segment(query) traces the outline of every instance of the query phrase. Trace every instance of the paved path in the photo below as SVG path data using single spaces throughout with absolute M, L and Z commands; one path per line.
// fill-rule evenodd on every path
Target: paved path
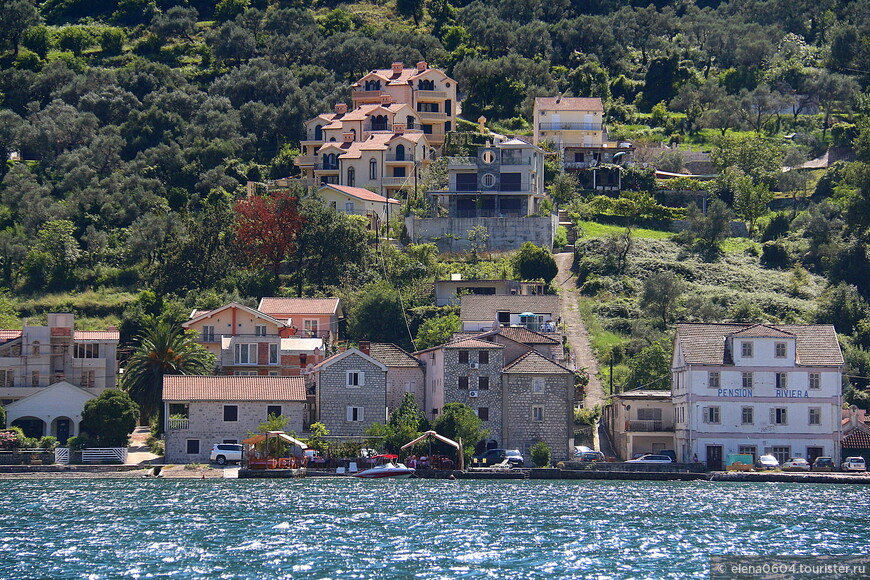
M 591 407 L 603 404 L 605 400 L 604 391 L 598 373 L 598 363 L 591 349 L 588 333 L 579 313 L 578 304 L 578 291 L 576 285 L 576 279 L 571 269 L 573 254 L 569 252 L 554 255 L 559 271 L 554 283 L 560 289 L 561 309 L 562 319 L 565 324 L 565 332 L 577 370 L 586 367 L 590 380 L 586 390 L 583 407 Z
M 140 465 L 153 462 L 158 463 L 164 462 L 162 456 L 156 455 L 150 452 L 149 448 L 145 442 L 150 434 L 150 429 L 146 426 L 138 426 L 131 435 L 131 443 L 128 452 L 127 465 Z

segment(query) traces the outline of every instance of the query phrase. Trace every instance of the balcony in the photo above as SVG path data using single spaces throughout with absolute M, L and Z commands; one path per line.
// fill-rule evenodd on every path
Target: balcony
M 413 176 L 405 176 L 403 177 L 385 177 L 380 180 L 382 186 L 387 187 L 399 187 L 411 184 L 413 184 Z
M 320 160 L 320 156 L 314 155 L 301 155 L 294 158 L 294 164 L 297 166 L 307 166 L 314 165 Z
M 338 172 L 339 168 L 338 163 L 332 164 L 319 162 L 314 165 L 314 170 L 322 172 Z
M 383 124 L 366 123 L 363 127 L 363 132 L 374 132 L 378 131 L 382 132 L 387 131 L 393 131 L 393 127 L 391 123 Z
M 477 157 L 448 157 L 448 164 L 449 168 L 470 167 L 477 169 L 478 161 Z
M 419 118 L 425 123 L 427 121 L 438 121 L 443 122 L 448 120 L 447 114 L 443 112 L 433 112 L 417 111 L 416 113 Z
M 414 163 L 416 161 L 414 156 L 406 153 L 400 159 L 394 154 L 386 154 L 386 162 L 410 163 Z
M 673 423 L 669 423 L 661 420 L 626 420 L 626 432 L 674 432 L 674 427 Z
M 554 131 L 578 130 L 591 131 L 602 131 L 604 126 L 600 123 L 582 123 L 561 122 L 557 123 L 539 123 L 539 130 L 544 131 Z
M 380 101 L 380 97 L 383 92 L 381 89 L 377 90 L 366 90 L 354 89 L 352 92 L 352 100 L 356 101 L 361 100 L 369 100 Z
M 532 163 L 531 158 L 502 158 L 501 165 L 514 165 L 512 166 L 521 165 L 531 165 Z
M 597 161 L 592 161 L 588 162 L 565 162 L 563 165 L 565 169 L 586 169 L 594 167 L 597 165 Z
M 177 418 L 170 417 L 168 420 L 168 426 L 169 430 L 189 430 L 189 418 Z
M 417 98 L 418 101 L 441 100 L 450 98 L 449 93 L 445 91 L 441 91 L 429 90 L 418 89 L 416 92 Z

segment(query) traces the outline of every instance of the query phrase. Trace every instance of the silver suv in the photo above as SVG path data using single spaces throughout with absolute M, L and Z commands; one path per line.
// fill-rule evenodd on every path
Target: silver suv
M 225 465 L 229 462 L 241 462 L 243 450 L 243 446 L 238 444 L 215 444 L 212 448 L 210 456 L 210 461 L 215 462 L 220 465 Z

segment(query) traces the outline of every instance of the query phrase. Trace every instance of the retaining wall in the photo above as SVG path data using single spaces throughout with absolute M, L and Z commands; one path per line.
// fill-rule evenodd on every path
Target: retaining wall
M 436 243 L 440 252 L 470 252 L 471 246 L 467 238 L 470 230 L 476 226 L 486 227 L 489 235 L 485 251 L 509 251 L 518 249 L 525 242 L 529 241 L 540 247 L 551 248 L 558 225 L 558 214 L 547 216 L 484 218 L 421 218 L 410 216 L 406 218 L 405 223 L 409 238 L 415 243 Z

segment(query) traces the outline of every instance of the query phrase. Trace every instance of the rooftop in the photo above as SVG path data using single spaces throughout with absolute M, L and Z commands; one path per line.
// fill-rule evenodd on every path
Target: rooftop
M 370 346 L 370 356 L 388 367 L 401 367 L 418 368 L 422 362 L 403 349 L 392 343 L 372 343 Z
M 340 298 L 294 298 L 272 297 L 262 297 L 257 310 L 270 315 L 334 314 L 340 311 Z
M 504 367 L 503 371 L 506 373 L 529 374 L 574 374 L 571 370 L 547 358 L 535 351 L 529 351 Z
M 558 296 L 552 295 L 533 295 L 529 296 L 517 295 L 466 295 L 461 297 L 460 318 L 464 321 L 472 320 L 485 321 L 495 321 L 499 311 L 506 311 L 512 314 L 520 314 L 526 312 L 545 315 L 552 315 L 554 319 L 560 317 L 560 300 Z
M 295 401 L 304 402 L 306 398 L 304 379 L 300 377 L 231 376 L 200 376 L 164 375 L 163 396 L 164 401 Z
M 556 96 L 558 97 L 537 97 L 535 100 L 535 105 L 538 110 L 579 111 L 598 111 L 603 112 L 603 106 L 600 98 L 568 97 Z

